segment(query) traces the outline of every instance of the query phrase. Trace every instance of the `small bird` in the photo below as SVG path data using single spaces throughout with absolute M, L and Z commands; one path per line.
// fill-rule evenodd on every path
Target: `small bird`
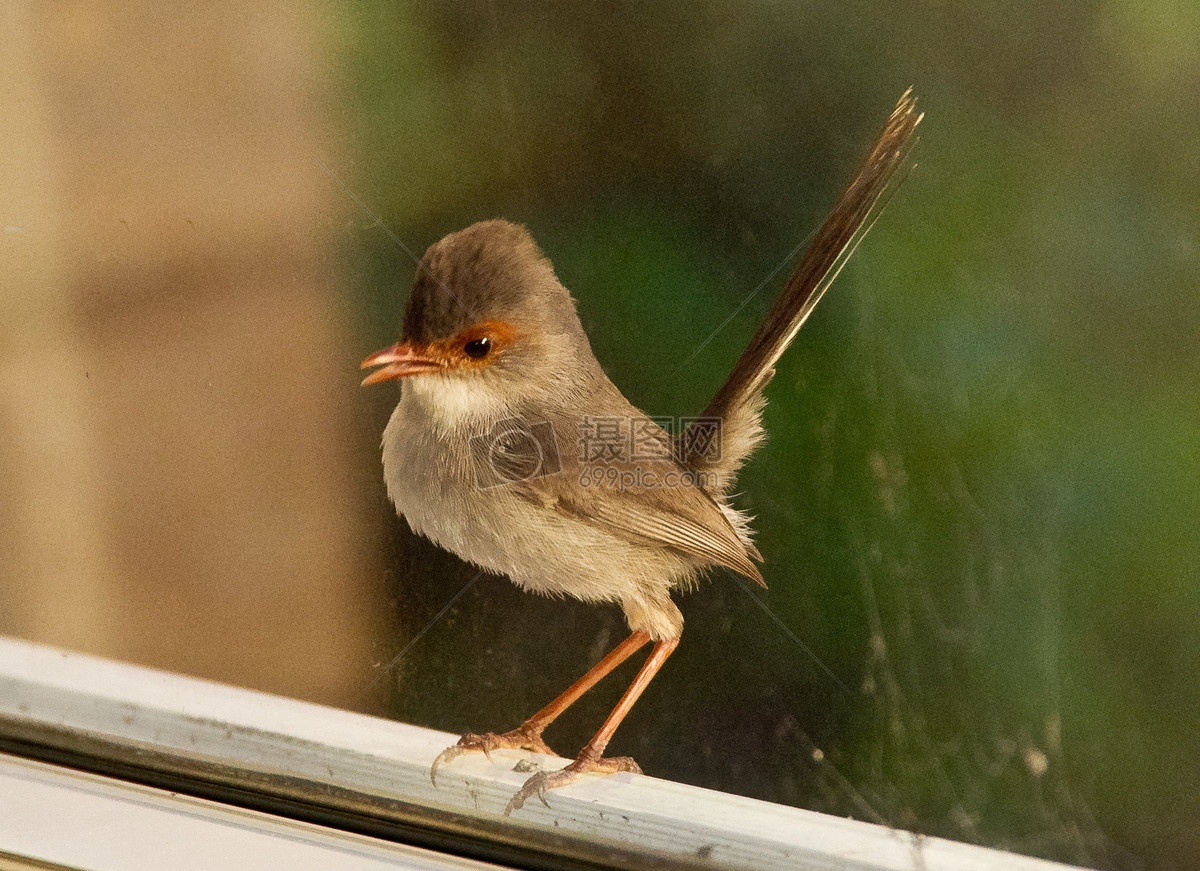
M 646 643 L 652 645 L 648 658 L 612 713 L 573 761 L 560 770 L 535 773 L 510 800 L 505 815 L 588 772 L 641 772 L 633 758 L 603 756 L 617 727 L 679 642 L 684 620 L 670 593 L 691 588 L 708 569 L 724 567 L 764 585 L 748 517 L 731 504 L 729 495 L 739 468 L 762 439 L 763 392 L 778 360 L 873 223 L 891 183 L 906 162 L 920 117 L 910 88 L 901 98 L 857 175 L 816 234 L 789 282 L 721 388 L 700 416 L 674 437 L 626 400 L 597 362 L 568 291 L 526 230 L 502 219 L 479 222 L 434 243 L 421 260 L 404 315 L 401 341 L 364 359 L 364 386 L 402 378 L 401 396 L 381 439 L 388 496 L 414 531 L 480 568 L 507 576 L 523 590 L 620 605 L 632 634 L 567 690 L 517 728 L 503 733 L 467 734 L 434 761 L 430 772 L 467 752 L 514 748 L 554 755 L 541 734 L 567 707 Z

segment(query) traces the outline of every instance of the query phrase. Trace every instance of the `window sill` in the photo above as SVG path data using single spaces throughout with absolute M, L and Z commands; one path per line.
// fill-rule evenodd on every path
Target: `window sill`
M 529 775 L 511 770 L 527 754 L 508 751 L 462 757 L 439 769 L 437 788 L 429 781 L 430 762 L 458 736 L 0 637 L 0 751 L 351 832 L 517 867 L 541 868 L 872 869 L 1060 869 L 1067 866 L 642 776 L 590 777 L 548 795 L 549 808 L 535 800 L 506 819 L 501 809 Z M 537 759 L 553 768 L 562 763 L 545 756 Z M 0 855 L 7 849 L 0 825 Z

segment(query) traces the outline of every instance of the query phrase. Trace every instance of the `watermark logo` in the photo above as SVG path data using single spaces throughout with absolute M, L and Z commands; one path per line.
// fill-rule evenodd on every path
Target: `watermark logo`
M 579 424 L 578 457 L 581 464 L 601 464 L 667 460 L 673 458 L 673 446 L 669 431 L 675 419 L 666 417 L 648 418 L 634 418 L 618 416 L 584 416 Z
M 714 473 L 672 465 L 647 467 L 641 464 L 587 464 L 581 467 L 578 479 L 579 485 L 584 488 L 606 489 L 620 492 L 653 489 L 674 489 L 684 487 L 697 487 L 710 491 L 718 485 L 718 478 Z
M 584 416 L 579 425 L 579 460 L 580 464 L 645 462 L 675 458 L 675 438 L 671 433 L 677 433 L 680 458 L 697 458 L 710 463 L 720 461 L 722 454 L 721 419 L 713 417 L 658 417 Z
M 715 418 L 601 416 L 589 415 L 579 419 L 577 440 L 578 482 L 584 488 L 606 488 L 620 491 L 655 488 L 699 487 L 710 490 L 718 485 L 717 474 L 694 466 L 698 463 L 716 463 L 722 458 L 721 419 Z M 556 474 L 564 470 L 554 426 L 548 421 L 532 422 L 520 415 L 495 422 L 488 433 L 470 438 L 471 455 L 477 486 L 485 489 Z M 686 458 L 690 467 L 671 461 Z
M 585 488 L 603 488 L 621 491 L 640 489 L 697 486 L 707 489 L 717 486 L 717 476 L 713 473 L 660 462 L 675 460 L 676 432 L 682 457 L 714 462 L 721 458 L 721 422 L 719 418 L 704 418 L 585 416 L 580 422 L 578 439 L 580 471 L 578 481 Z
M 562 463 L 553 426 L 549 421 L 532 423 L 522 415 L 497 421 L 488 433 L 474 436 L 469 441 L 474 473 L 478 487 L 485 489 L 555 474 L 562 471 Z

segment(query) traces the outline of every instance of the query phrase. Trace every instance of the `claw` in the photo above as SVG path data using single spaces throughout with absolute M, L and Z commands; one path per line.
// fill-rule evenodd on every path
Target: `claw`
M 545 796 L 550 773 L 541 772 L 529 778 L 517 793 L 515 793 L 506 806 L 503 813 L 504 816 L 509 816 L 513 811 L 521 808 L 529 797 L 536 795 L 549 810 L 550 807 Z
M 436 774 L 439 766 L 445 762 L 447 763 L 451 761 L 463 752 L 456 745 L 448 748 L 436 757 L 432 764 L 430 772 L 431 781 L 436 789 Z
M 469 733 L 462 736 L 456 744 L 445 749 L 433 762 L 430 773 L 431 779 L 436 789 L 436 772 L 441 764 L 450 762 L 464 753 L 474 750 L 482 750 L 491 762 L 488 739 L 496 737 L 489 734 L 479 735 Z
M 436 789 L 436 774 L 440 765 L 451 762 L 459 756 L 469 752 L 482 752 L 489 762 L 494 762 L 490 751 L 497 749 L 524 749 L 553 756 L 557 754 L 540 738 L 540 730 L 535 734 L 525 725 L 513 731 L 501 734 L 491 733 L 476 734 L 472 733 L 464 734 L 455 745 L 450 746 L 435 758 L 430 771 L 431 781 Z
M 509 816 L 513 811 L 521 808 L 529 797 L 536 795 L 549 810 L 550 806 L 546 798 L 547 791 L 561 787 L 573 782 L 586 773 L 598 773 L 609 774 L 623 771 L 638 774 L 642 773 L 639 765 L 631 757 L 591 758 L 581 753 L 580 757 L 558 771 L 550 772 L 540 772 L 529 778 L 521 788 L 510 800 L 504 809 L 504 816 Z

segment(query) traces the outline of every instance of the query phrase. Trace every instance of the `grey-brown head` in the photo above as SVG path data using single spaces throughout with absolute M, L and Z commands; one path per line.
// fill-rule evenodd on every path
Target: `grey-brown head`
M 405 312 L 401 341 L 363 361 L 363 368 L 382 366 L 363 380 L 364 385 L 414 375 L 436 375 L 455 380 L 484 378 L 494 383 L 521 383 L 569 380 L 574 372 L 591 371 L 594 360 L 570 295 L 556 277 L 553 267 L 524 228 L 503 220 L 487 220 L 450 234 L 431 246 L 423 256 Z

